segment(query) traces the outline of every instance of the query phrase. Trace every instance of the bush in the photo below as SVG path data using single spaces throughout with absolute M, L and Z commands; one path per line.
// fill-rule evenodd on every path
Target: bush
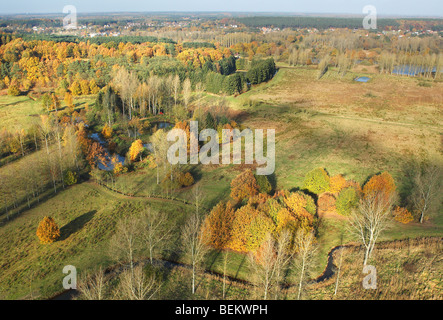
M 265 175 L 255 175 L 256 180 L 259 188 L 259 193 L 264 193 L 268 194 L 272 191 L 272 187 L 268 179 Z
M 37 233 L 36 233 L 42 244 L 46 244 L 55 242 L 60 236 L 60 230 L 58 226 L 55 222 L 53 218 L 49 217 L 44 217 L 42 221 L 40 223 L 37 229 Z
M 317 168 L 307 173 L 304 180 L 303 187 L 305 189 L 306 189 L 311 192 L 318 195 L 324 192 L 325 192 L 329 191 L 330 185 L 330 179 L 328 173 L 322 168 Z
M 411 213 L 405 208 L 399 207 L 397 206 L 393 214 L 395 220 L 404 224 L 407 224 L 413 221 L 414 219 Z
M 13 96 L 19 96 L 21 92 L 17 85 L 11 85 L 8 89 L 8 95 Z
M 357 206 L 358 202 L 358 198 L 356 190 L 352 187 L 348 187 L 348 188 L 342 190 L 339 194 L 336 203 L 336 208 L 338 213 L 344 216 L 349 216 L 351 212 L 351 210 Z
M 64 183 L 69 186 L 70 186 L 77 183 L 77 175 L 76 173 L 69 170 L 65 172 L 64 179 Z

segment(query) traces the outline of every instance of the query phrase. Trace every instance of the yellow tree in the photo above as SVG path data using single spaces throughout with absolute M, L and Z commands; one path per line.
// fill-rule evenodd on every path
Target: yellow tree
M 131 161 L 135 161 L 138 156 L 140 156 L 140 162 L 142 159 L 142 152 L 144 148 L 141 140 L 139 139 L 133 142 L 129 150 L 129 154 L 130 158 Z

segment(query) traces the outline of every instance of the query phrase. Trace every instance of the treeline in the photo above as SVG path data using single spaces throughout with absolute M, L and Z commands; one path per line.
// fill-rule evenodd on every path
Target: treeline
M 319 29 L 336 28 L 351 28 L 362 29 L 362 18 L 344 18 L 322 17 L 275 17 L 269 16 L 267 17 L 247 17 L 237 18 L 236 20 L 248 27 L 265 27 L 292 28 L 315 28 Z M 388 27 L 398 27 L 399 23 L 393 19 L 377 19 L 377 25 L 378 29 L 384 29 Z
M 216 48 L 214 44 L 213 43 L 205 42 L 185 42 L 182 44 L 183 48 L 189 49 L 187 48 L 210 48 L 214 49 Z

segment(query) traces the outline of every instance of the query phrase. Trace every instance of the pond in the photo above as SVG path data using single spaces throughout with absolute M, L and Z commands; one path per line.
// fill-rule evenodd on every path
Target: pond
M 354 81 L 361 82 L 367 82 L 372 78 L 366 77 L 358 77 L 354 79 Z
M 156 125 L 158 129 L 165 129 L 171 127 L 175 126 L 174 125 L 174 124 L 168 122 L 162 121 L 164 122 L 158 122 L 154 124 Z
M 103 139 L 101 137 L 98 133 L 92 133 L 89 137 L 100 144 L 104 149 L 105 151 L 105 156 L 107 160 L 106 167 L 104 164 L 100 163 L 98 164 L 98 168 L 101 170 L 107 171 L 111 171 L 114 169 L 114 165 L 112 163 L 111 158 L 112 156 L 109 151 L 107 147 L 107 142 Z M 116 154 L 119 163 L 123 165 L 125 161 L 125 157 L 118 154 Z
M 392 72 L 394 74 L 400 75 L 415 76 L 419 75 L 423 73 L 429 72 L 429 68 L 420 67 L 411 65 L 403 65 L 399 66 L 395 66 Z M 432 73 L 436 73 L 436 69 L 435 66 L 432 70 Z

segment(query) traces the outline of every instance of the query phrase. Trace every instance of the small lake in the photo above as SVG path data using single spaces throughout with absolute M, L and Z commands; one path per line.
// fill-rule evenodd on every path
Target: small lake
M 354 79 L 354 81 L 361 82 L 367 82 L 372 78 L 366 77 L 358 77 Z
M 107 142 L 103 139 L 101 137 L 98 133 L 92 133 L 89 137 L 100 144 L 104 149 L 105 151 L 105 156 L 107 160 L 106 166 L 103 164 L 99 162 L 97 167 L 101 170 L 107 171 L 111 171 L 114 169 L 114 165 L 112 163 L 111 158 L 112 156 L 109 151 L 107 147 Z M 124 164 L 125 162 L 125 157 L 118 154 L 116 154 L 119 163 Z
M 164 122 L 158 122 L 154 124 L 156 125 L 158 129 L 166 129 L 174 126 L 174 124 L 171 124 L 173 123 L 162 121 Z
M 396 66 L 391 73 L 399 75 L 416 76 L 425 73 L 429 72 L 429 68 L 425 68 L 416 66 L 408 65 L 403 65 L 399 66 Z M 436 72 L 436 67 L 434 67 L 431 72 L 434 73 Z

